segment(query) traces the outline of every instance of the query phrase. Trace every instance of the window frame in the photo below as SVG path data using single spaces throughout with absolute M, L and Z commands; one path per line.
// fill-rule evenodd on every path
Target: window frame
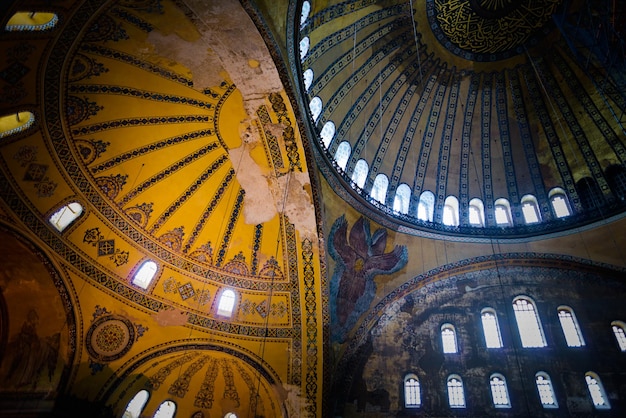
M 456 330 L 453 324 L 449 323 L 443 323 L 440 328 L 440 332 L 442 348 L 442 354 L 457 354 L 460 352 Z M 455 351 L 449 351 L 453 349 Z
M 593 405 L 595 409 L 600 410 L 607 410 L 611 409 L 610 402 L 605 390 L 602 382 L 599 376 L 595 372 L 589 371 L 585 373 L 585 380 L 589 395 L 591 399 Z M 598 398 L 594 394 L 601 397 L 602 401 L 602 404 L 598 403 Z M 596 387 L 597 391 L 591 389 Z
M 150 392 L 144 389 L 137 392 L 131 399 L 127 404 L 125 409 L 122 415 L 122 418 L 139 418 L 145 407 L 150 398 Z M 133 405 L 133 411 L 129 411 L 130 406 L 131 408 L 131 403 L 135 402 L 140 394 L 145 393 L 145 398 L 142 403 L 140 400 L 141 404 L 137 406 Z M 138 412 L 135 416 L 134 412 Z
M 446 385 L 448 400 L 448 404 L 450 408 L 455 409 L 463 409 L 467 407 L 467 402 L 464 391 L 464 386 L 462 378 L 456 374 L 452 374 L 447 377 Z M 457 385 L 451 386 L 451 381 L 456 380 L 458 383 Z M 453 400 L 456 398 L 463 402 L 457 403 L 453 403 Z M 450 391 L 452 387 L 453 391 Z
M 82 217 L 85 212 L 84 206 L 79 201 L 71 201 L 57 208 L 52 214 L 48 216 L 48 223 L 54 227 L 57 232 L 62 233 L 77 222 L 78 219 Z M 71 212 L 69 216 L 65 216 L 68 210 Z M 65 220 L 62 223 L 61 220 Z M 59 217 L 56 219 L 52 218 Z
M 492 404 L 495 408 L 500 409 L 506 409 L 511 408 L 511 401 L 505 377 L 499 373 L 492 373 L 489 379 L 491 398 L 492 396 Z M 498 394 L 503 396 L 505 402 L 498 402 L 496 399 Z M 495 382 L 494 386 L 494 379 L 499 379 Z
M 525 348 L 542 348 L 547 347 L 547 343 L 541 319 L 536 305 L 533 299 L 527 296 L 518 296 L 513 299 L 512 307 L 516 321 L 518 333 L 522 347 Z M 528 303 L 528 305 L 532 307 L 532 311 L 534 315 L 536 328 L 535 331 L 538 335 L 534 336 L 530 335 L 528 330 L 531 324 L 520 323 L 520 319 L 525 319 L 520 316 L 525 312 L 529 312 L 527 309 L 521 310 L 516 309 L 516 303 L 520 301 L 524 301 Z M 536 337 L 539 337 L 541 341 L 541 345 L 534 345 L 535 343 L 529 340 Z M 528 344 L 534 344 L 532 345 L 526 345 Z
M 622 321 L 616 320 L 611 322 L 612 331 L 617 344 L 621 352 L 626 352 L 626 324 Z M 615 328 L 621 329 L 621 336 L 618 336 L 618 332 L 616 332 Z
M 403 390 L 404 388 L 404 407 L 407 409 L 416 409 L 421 408 L 422 404 L 421 393 L 421 384 L 417 375 L 413 373 L 410 373 L 405 376 L 404 381 Z M 412 391 L 416 391 L 415 396 L 408 396 L 407 394 L 410 392 L 409 387 Z M 414 397 L 416 398 L 416 403 L 408 403 L 409 398 L 413 398 Z M 407 384 L 412 381 L 416 383 L 413 385 L 409 385 Z
M 558 409 L 558 402 L 552 381 L 549 375 L 546 372 L 540 371 L 535 374 L 535 385 L 539 398 L 541 404 L 544 409 Z M 542 394 L 546 391 L 542 391 L 540 387 L 540 383 L 538 381 L 539 377 L 543 379 L 545 383 L 541 383 L 542 387 L 548 388 L 550 392 L 549 395 L 552 397 L 553 403 L 548 403 L 544 402 L 545 398 Z
M 487 349 L 499 349 L 504 347 L 503 341 L 500 329 L 498 317 L 497 313 L 494 308 L 486 307 L 481 310 L 481 323 L 483 330 L 483 336 L 485 341 L 485 345 Z M 485 326 L 485 318 L 484 318 L 487 314 L 493 316 L 493 322 L 494 332 L 497 339 L 498 345 L 496 346 L 490 345 L 489 341 L 495 337 L 488 338 L 487 333 Z
M 220 291 L 216 310 L 216 314 L 221 317 L 232 318 L 237 300 L 237 295 L 234 289 L 230 288 L 225 288 Z M 232 293 L 232 298 L 229 296 L 232 302 L 228 302 L 224 299 L 226 295 L 231 295 Z M 227 302 L 229 305 L 224 306 Z
M 146 259 L 139 264 L 139 266 L 132 276 L 131 283 L 135 286 L 140 288 L 144 290 L 148 290 L 151 286 L 157 276 L 157 274 L 159 271 L 159 266 L 157 262 L 151 259 Z M 143 277 L 139 278 L 137 277 L 141 274 L 148 274 L 143 271 L 149 265 L 154 265 L 154 269 L 152 273 L 149 278 L 145 279 Z
M 568 347 L 576 348 L 585 346 L 585 340 L 582 333 L 581 329 L 574 311 L 570 306 L 562 305 L 557 308 L 557 314 L 561 328 Z M 567 312 L 569 315 L 569 326 L 573 327 L 573 331 L 579 343 L 577 344 L 571 340 L 572 336 L 566 330 L 564 322 L 567 320 L 566 317 L 561 315 L 561 312 Z

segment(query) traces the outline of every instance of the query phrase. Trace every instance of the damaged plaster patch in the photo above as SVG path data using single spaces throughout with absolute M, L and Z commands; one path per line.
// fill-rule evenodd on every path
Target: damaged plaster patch
M 186 312 L 176 308 L 171 308 L 169 309 L 164 309 L 160 311 L 153 315 L 153 319 L 156 321 L 159 326 L 179 326 L 187 324 L 187 316 Z

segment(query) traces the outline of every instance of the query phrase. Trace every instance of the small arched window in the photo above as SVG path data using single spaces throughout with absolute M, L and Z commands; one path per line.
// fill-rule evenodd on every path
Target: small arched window
M 301 61 L 303 61 L 306 56 L 308 53 L 310 45 L 310 41 L 309 37 L 306 37 L 302 38 L 299 44 Z
M 566 306 L 559 306 L 557 309 L 559 319 L 568 347 L 581 347 L 585 345 L 585 343 L 576 317 L 572 309 Z
M 593 372 L 587 372 L 585 375 L 585 379 L 591 399 L 593 404 L 596 409 L 610 409 L 610 405 L 609 400 L 604 389 L 600 379 L 598 375 Z
M 153 261 L 149 260 L 144 262 L 135 274 L 132 280 L 133 284 L 142 288 L 145 290 L 149 287 L 152 281 L 155 276 L 158 269 L 157 264 Z
M 421 399 L 420 384 L 417 376 L 413 374 L 410 374 L 405 377 L 404 382 L 404 390 L 405 408 L 419 408 L 421 405 Z
M 231 412 L 227 412 L 224 416 L 224 418 L 237 418 L 237 415 L 236 414 Z
M 507 387 L 505 378 L 500 374 L 492 374 L 490 378 L 490 385 L 493 403 L 495 408 L 510 408 L 511 406 Z
M 540 400 L 543 407 L 548 409 L 552 408 L 558 408 L 558 404 L 552 384 L 551 380 L 548 374 L 544 372 L 538 372 L 535 376 L 535 381 Z
M 18 113 L 2 116 L 0 118 L 0 138 L 2 138 L 10 136 L 27 129 L 34 124 L 35 118 L 33 113 L 29 111 L 16 112 Z
M 470 225 L 480 227 L 484 227 L 484 205 L 481 199 L 477 198 L 474 198 L 469 201 L 468 216 Z
M 309 107 L 312 117 L 313 121 L 316 122 L 320 115 L 322 110 L 322 99 L 316 96 L 310 102 Z
M 308 92 L 312 84 L 314 78 L 314 74 L 313 70 L 309 68 L 303 72 L 303 80 L 306 93 L 307 92 Z
M 217 310 L 217 314 L 222 316 L 231 317 L 233 312 L 236 300 L 236 296 L 234 291 L 230 289 L 225 289 L 221 294 Z
M 46 13 L 30 11 L 24 11 L 16 13 L 10 18 L 5 27 L 5 31 L 42 31 L 49 30 L 55 27 L 58 22 L 58 16 L 53 13 Z
M 371 197 L 381 203 L 385 204 L 386 200 L 388 186 L 389 182 L 387 176 L 381 173 L 377 175 L 375 179 L 370 193 Z
M 400 184 L 396 190 L 396 194 L 395 194 L 393 207 L 394 211 L 404 214 L 408 214 L 409 210 L 411 191 L 410 187 L 406 184 L 402 183 L 404 184 Z
M 499 327 L 497 316 L 495 310 L 491 308 L 484 308 L 481 312 L 481 318 L 483 329 L 486 346 L 488 348 L 502 348 L 503 346 L 502 340 Z
M 557 218 L 561 218 L 569 216 L 572 214 L 571 208 L 566 194 L 564 190 L 558 187 L 552 189 L 549 193 L 549 199 L 554 213 Z
M 497 226 L 513 226 L 510 207 L 508 200 L 504 198 L 499 198 L 494 203 L 494 213 Z
M 442 347 L 443 353 L 458 353 L 458 348 L 456 334 L 454 326 L 451 324 L 443 324 L 441 327 L 441 331 Z
M 302 5 L 300 20 L 300 23 L 301 27 L 304 27 L 310 13 L 311 6 L 309 1 L 305 0 Z
M 417 209 L 417 216 L 419 220 L 431 222 L 433 221 L 434 207 L 435 198 L 433 193 L 429 191 L 425 191 L 421 193 Z
M 60 232 L 64 230 L 79 217 L 83 212 L 83 207 L 77 202 L 72 202 L 63 206 L 54 212 L 49 218 L 49 222 Z
M 443 224 L 449 226 L 459 226 L 459 206 L 458 199 L 454 196 L 448 196 L 445 201 L 443 210 L 442 219 Z
M 466 407 L 464 391 L 463 383 L 461 377 L 457 375 L 450 375 L 447 380 L 447 386 L 449 406 L 452 408 L 464 408 Z
M 147 402 L 149 397 L 149 392 L 145 390 L 140 390 L 131 400 L 128 404 L 121 418 L 139 418 L 141 413 Z
M 604 205 L 605 201 L 604 197 L 596 180 L 590 177 L 583 177 L 575 184 L 579 195 L 581 204 L 584 209 L 590 210 L 602 207 Z
M 533 195 L 524 195 L 521 200 L 522 211 L 524 218 L 526 224 L 532 224 L 541 222 L 541 217 L 537 200 Z
M 613 332 L 619 347 L 622 352 L 626 352 L 626 324 L 621 321 L 613 321 L 611 324 Z
M 342 141 L 339 145 L 335 153 L 334 157 L 337 164 L 342 170 L 345 170 L 348 161 L 351 154 L 351 147 L 348 141 Z
M 544 347 L 547 345 L 545 339 L 539 316 L 538 316 L 534 302 L 530 298 L 524 297 L 518 297 L 514 299 L 513 306 L 514 311 L 522 346 L 527 348 L 538 347 Z
M 154 418 L 173 418 L 175 414 L 176 410 L 176 403 L 170 400 L 166 400 L 160 404 L 158 408 L 153 417 Z
M 364 187 L 368 172 L 369 171 L 369 167 L 367 163 L 364 159 L 360 159 L 356 163 L 351 179 L 358 187 L 362 189 Z
M 331 121 L 327 121 L 324 125 L 320 133 L 321 138 L 325 148 L 328 148 L 334 136 L 336 131 L 335 124 Z

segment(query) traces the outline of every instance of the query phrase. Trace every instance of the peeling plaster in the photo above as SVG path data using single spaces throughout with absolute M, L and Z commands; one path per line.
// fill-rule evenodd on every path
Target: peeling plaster
M 165 309 L 158 312 L 152 316 L 153 318 L 159 326 L 181 326 L 186 324 L 188 319 L 186 312 L 176 308 L 170 309 Z

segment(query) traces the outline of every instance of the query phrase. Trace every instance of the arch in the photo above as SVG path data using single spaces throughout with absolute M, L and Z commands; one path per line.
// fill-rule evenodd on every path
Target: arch
M 450 408 L 465 408 L 466 406 L 463 383 L 462 378 L 458 375 L 454 374 L 447 377 L 447 384 L 448 400 Z
M 575 186 L 577 190 L 583 209 L 590 210 L 596 209 L 601 207 L 604 205 L 605 201 L 604 197 L 596 180 L 590 177 L 585 177 L 577 181 Z
M 129 402 L 121 418 L 139 418 L 149 398 L 149 391 L 143 389 L 138 392 L 135 395 Z
M 308 36 L 304 36 L 306 37 L 302 38 L 299 44 L 300 56 L 301 61 L 303 61 L 308 53 L 310 45 L 310 40 Z
M 320 133 L 320 137 L 325 148 L 328 148 L 335 134 L 336 130 L 334 122 L 330 121 L 327 121 L 324 125 Z
M 377 175 L 375 179 L 371 189 L 370 196 L 374 199 L 383 204 L 385 204 L 386 200 L 387 192 L 389 181 L 386 175 L 381 173 Z
M 417 217 L 419 220 L 431 222 L 433 221 L 434 209 L 435 196 L 432 192 L 427 190 L 421 193 L 418 204 L 417 211 Z
M 590 371 L 585 374 L 585 381 L 593 404 L 596 409 L 603 409 L 603 410 L 611 408 L 610 403 L 603 386 L 600 377 L 595 373 Z
M 626 324 L 621 321 L 612 321 L 611 325 L 613 333 L 615 337 L 621 352 L 626 352 Z
M 403 183 L 398 186 L 395 194 L 393 206 L 394 211 L 404 214 L 408 214 L 409 210 L 411 191 L 410 187 L 407 184 Z
M 174 418 L 176 411 L 176 402 L 169 400 L 165 400 L 160 404 L 153 417 L 154 418 Z
M 541 371 L 536 373 L 535 378 L 535 382 L 541 403 L 544 408 L 558 408 L 558 404 L 550 377 L 547 373 Z
M 417 375 L 411 373 L 406 375 L 404 379 L 404 402 L 405 408 L 417 408 L 421 407 L 421 394 L 420 383 Z
M 449 195 L 445 200 L 443 209 L 442 220 L 442 224 L 449 226 L 459 226 L 459 205 L 458 200 L 455 196 Z
M 23 111 L 13 114 L 5 115 L 0 117 L 0 138 L 7 137 L 23 131 L 27 129 L 33 125 L 35 121 L 35 117 L 33 113 L 29 111 Z
M 495 220 L 497 225 L 502 227 L 509 226 L 513 226 L 510 204 L 508 200 L 504 198 L 498 198 L 494 203 L 494 212 Z
M 512 304 L 522 345 L 523 347 L 528 348 L 543 347 L 547 346 L 540 319 L 538 315 L 534 301 L 528 297 L 524 296 L 519 296 L 514 299 Z
M 312 84 L 314 78 L 314 74 L 313 70 L 310 68 L 303 72 L 303 80 L 306 93 L 307 92 L 308 92 Z
M 585 342 L 573 309 L 567 306 L 560 306 L 557 308 L 558 316 L 562 330 L 566 339 L 566 342 L 569 347 L 580 347 L 585 346 Z
M 355 165 L 353 173 L 351 177 L 352 182 L 358 187 L 362 189 L 364 187 L 367 177 L 369 169 L 367 162 L 363 159 L 359 159 Z
M 78 219 L 83 212 L 83 206 L 79 203 L 74 201 L 62 206 L 51 214 L 48 219 L 49 223 L 57 229 L 57 231 L 62 232 L 70 225 Z
M 441 330 L 442 350 L 444 354 L 458 353 L 458 347 L 455 327 L 451 323 L 446 323 L 441 326 Z
M 235 292 L 231 289 L 226 289 L 222 291 L 220 296 L 217 310 L 217 314 L 222 316 L 231 317 L 234 309 L 236 300 L 236 296 Z
M 468 214 L 469 224 L 473 226 L 484 227 L 484 205 L 481 199 L 478 198 L 474 198 L 469 201 Z
M 227 412 L 224 416 L 224 418 L 237 418 L 237 415 L 235 413 L 231 412 Z
M 317 96 L 310 101 L 309 106 L 309 107 L 313 121 L 316 122 L 320 115 L 323 107 L 322 100 Z
M 608 185 L 616 199 L 622 202 L 626 201 L 626 169 L 623 165 L 619 164 L 614 164 L 607 167 L 605 171 L 606 178 Z
M 345 170 L 348 161 L 351 154 L 351 147 L 350 143 L 346 141 L 342 141 L 337 148 L 334 157 L 335 161 L 341 170 Z
M 481 309 L 481 320 L 483 328 L 483 332 L 486 346 L 488 348 L 502 348 L 503 346 L 497 315 L 494 309 L 489 307 Z
M 490 376 L 490 385 L 493 404 L 495 408 L 510 408 L 511 406 L 508 390 L 505 377 L 499 373 L 495 373 Z
M 14 14 L 8 21 L 5 27 L 5 31 L 45 31 L 54 28 L 58 22 L 58 16 L 54 13 L 30 11 L 22 11 Z
M 300 24 L 301 28 L 305 26 L 306 26 L 306 22 L 310 13 L 311 7 L 311 3 L 307 0 L 305 0 L 302 4 L 300 19 Z
M 565 190 L 556 186 L 555 188 L 551 189 L 548 196 L 551 204 L 554 215 L 558 218 L 561 218 L 569 216 L 572 214 L 571 206 L 567 197 Z
M 537 200 L 535 196 L 529 194 L 522 197 L 521 200 L 522 213 L 526 224 L 533 224 L 541 222 L 541 215 L 539 210 L 539 206 Z
M 135 285 L 145 290 L 149 287 L 158 270 L 158 266 L 153 260 L 148 260 L 142 263 L 142 264 L 133 277 L 132 282 Z

